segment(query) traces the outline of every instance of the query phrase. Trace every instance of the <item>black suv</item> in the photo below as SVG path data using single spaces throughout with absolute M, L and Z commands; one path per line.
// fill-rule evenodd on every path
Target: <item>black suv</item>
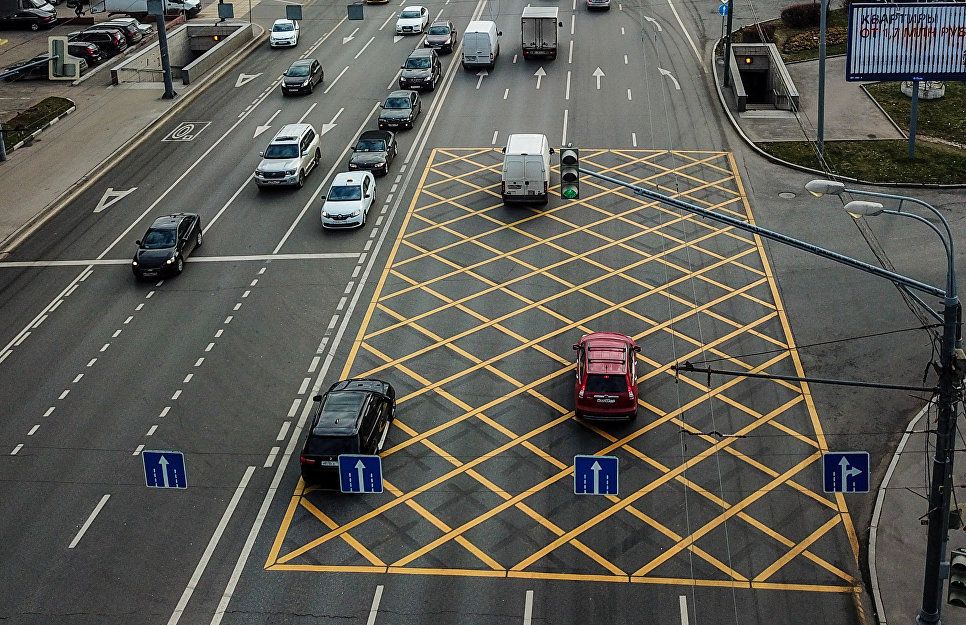
M 180 274 L 183 270 L 185 258 L 195 249 L 201 246 L 203 235 L 200 217 L 196 214 L 188 213 L 178 213 L 157 218 L 141 240 L 136 241 L 138 247 L 132 262 L 132 271 L 137 279 L 145 279 L 159 277 L 163 275 Z
M 397 154 L 397 144 L 394 133 L 383 130 L 370 130 L 362 133 L 354 148 L 348 164 L 348 169 L 352 171 L 359 170 L 371 170 L 374 175 L 384 175 L 388 174 L 390 164 Z
M 350 379 L 334 383 L 325 394 L 313 397 L 318 404 L 300 457 L 301 473 L 306 482 L 319 483 L 325 487 L 338 489 L 338 456 L 342 454 L 375 454 L 382 450 L 395 410 L 395 391 L 389 383 L 374 379 Z
M 436 50 L 431 48 L 419 48 L 412 52 L 401 67 L 399 82 L 400 89 L 425 89 L 430 91 L 434 90 L 441 76 L 441 65 Z

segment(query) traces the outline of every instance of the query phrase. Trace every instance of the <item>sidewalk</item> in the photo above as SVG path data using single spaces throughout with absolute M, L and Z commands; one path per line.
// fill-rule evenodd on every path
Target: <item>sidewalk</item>
M 54 94 L 75 102 L 75 111 L 39 135 L 33 144 L 9 153 L 7 162 L 0 163 L 0 259 L 5 257 L 25 232 L 51 214 L 106 170 L 108 161 L 135 147 L 156 124 L 169 118 L 241 59 L 264 39 L 264 31 L 253 42 L 210 72 L 199 81 L 188 86 L 176 83 L 177 98 L 171 101 L 162 100 L 163 87 L 162 83 L 143 83 L 127 86 L 110 86 L 110 68 L 104 68 L 90 79 L 77 86 L 42 84 L 35 101 Z M 30 193 L 24 192 L 29 183 Z

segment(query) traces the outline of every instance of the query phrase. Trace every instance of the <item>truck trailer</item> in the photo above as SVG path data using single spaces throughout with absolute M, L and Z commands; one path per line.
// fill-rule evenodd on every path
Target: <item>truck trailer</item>
M 521 21 L 522 45 L 523 58 L 527 59 L 540 56 L 554 59 L 557 54 L 557 47 L 558 11 L 558 7 L 544 7 L 528 6 L 523 9 Z

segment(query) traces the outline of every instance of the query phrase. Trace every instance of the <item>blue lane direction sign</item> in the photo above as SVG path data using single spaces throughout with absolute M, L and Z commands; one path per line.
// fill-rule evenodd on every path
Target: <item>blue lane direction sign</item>
M 156 451 L 143 451 L 142 454 L 146 484 L 150 488 L 162 488 L 187 489 L 187 483 L 184 454 L 176 451 Z
M 574 459 L 574 493 L 590 495 L 618 495 L 618 458 L 613 456 L 576 455 Z
M 728 4 L 719 4 L 717 11 L 718 11 L 719 15 L 723 17 L 728 15 Z
M 374 455 L 366 455 L 344 454 L 338 456 L 338 460 L 340 480 L 340 490 L 344 493 L 383 493 L 381 457 Z
M 869 469 L 870 461 L 868 452 L 824 452 L 823 457 L 824 492 L 829 493 L 841 492 L 846 493 L 868 493 L 870 488 Z

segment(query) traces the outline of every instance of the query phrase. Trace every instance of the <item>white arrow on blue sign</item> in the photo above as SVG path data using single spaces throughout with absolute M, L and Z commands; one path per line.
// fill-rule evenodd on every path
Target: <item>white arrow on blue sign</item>
M 605 495 L 618 495 L 618 458 L 613 456 L 576 455 L 574 459 L 574 494 Z
M 823 477 L 824 493 L 868 493 L 870 488 L 870 461 L 868 452 L 824 452 L 823 457 Z
M 728 15 L 728 4 L 719 4 L 718 9 L 718 11 L 719 15 L 723 16 L 723 17 Z
M 187 481 L 184 456 L 182 452 L 153 450 L 141 452 L 145 474 L 146 485 L 150 488 L 177 489 L 187 489 Z
M 338 456 L 338 461 L 340 480 L 340 490 L 344 493 L 371 493 L 375 494 L 383 492 L 382 471 L 381 458 L 376 455 L 343 454 Z

